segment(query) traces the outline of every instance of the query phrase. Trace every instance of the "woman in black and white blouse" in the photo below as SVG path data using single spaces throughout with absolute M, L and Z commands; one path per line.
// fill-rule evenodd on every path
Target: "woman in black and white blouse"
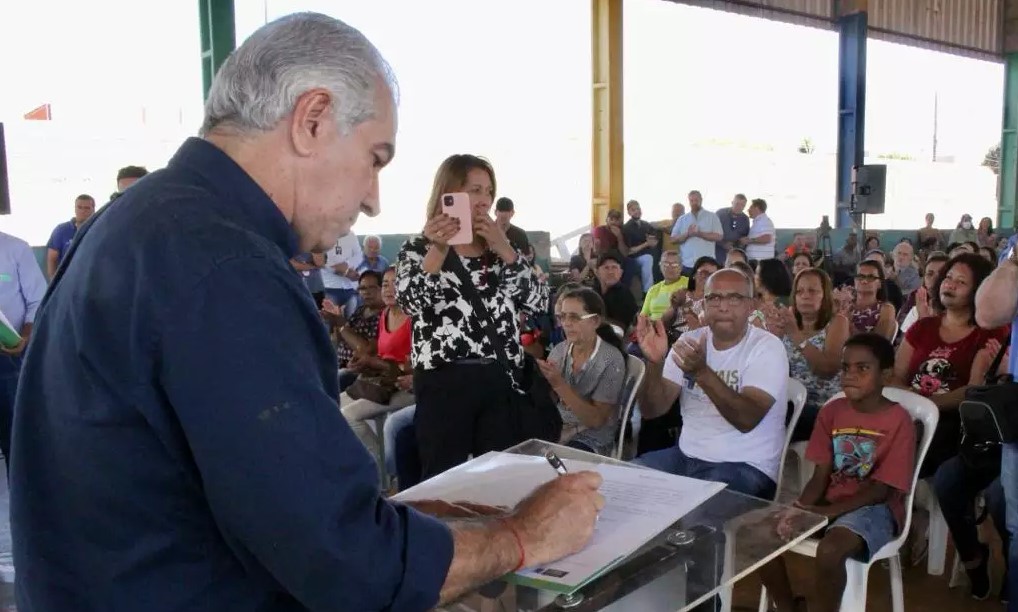
M 520 314 L 532 315 L 546 310 L 549 290 L 489 216 L 496 189 L 494 172 L 489 162 L 473 155 L 455 155 L 445 160 L 438 170 L 428 204 L 428 220 L 421 235 L 408 241 L 400 252 L 397 267 L 397 293 L 402 309 L 413 318 L 412 360 L 415 367 L 414 384 L 417 407 L 415 422 L 424 479 L 490 450 L 501 450 L 521 440 L 517 404 L 523 396 L 519 371 L 513 372 L 513 383 L 498 361 L 481 321 L 460 289 L 459 279 L 447 263 L 447 258 L 458 257 L 485 305 L 514 369 L 522 368 L 524 360 L 519 328 Z M 473 212 L 474 241 L 468 245 L 450 247 L 446 241 L 458 231 L 458 221 L 441 212 L 441 195 L 456 192 L 468 192 Z

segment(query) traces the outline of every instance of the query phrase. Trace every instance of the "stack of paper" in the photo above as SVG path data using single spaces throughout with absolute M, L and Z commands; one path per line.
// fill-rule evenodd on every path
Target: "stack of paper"
M 606 501 L 591 541 L 581 552 L 544 566 L 522 570 L 506 578 L 511 582 L 561 593 L 572 593 L 611 569 L 665 529 L 724 488 L 724 484 L 698 480 L 632 467 L 589 463 L 562 459 L 569 471 L 597 471 L 604 479 L 601 489 Z M 451 502 L 465 501 L 496 506 L 513 507 L 540 485 L 558 476 L 544 458 L 506 453 L 490 452 L 407 490 L 394 497 L 398 501 L 437 499 Z

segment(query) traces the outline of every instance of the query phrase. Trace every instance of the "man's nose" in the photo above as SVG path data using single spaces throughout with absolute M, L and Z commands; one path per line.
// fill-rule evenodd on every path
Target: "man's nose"
M 370 217 L 374 217 L 380 214 L 381 210 L 379 192 L 379 182 L 377 172 L 372 181 L 371 187 L 366 197 L 364 198 L 360 207 L 362 213 Z

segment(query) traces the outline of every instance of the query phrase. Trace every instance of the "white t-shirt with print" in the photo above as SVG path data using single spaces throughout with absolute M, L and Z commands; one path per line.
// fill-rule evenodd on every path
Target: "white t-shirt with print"
M 348 264 L 350 268 L 356 269 L 363 261 L 363 253 L 357 237 L 354 233 L 350 232 L 338 240 L 336 245 L 326 252 L 326 265 L 321 270 L 321 275 L 324 287 L 330 289 L 357 289 L 358 281 L 350 279 L 334 272 L 332 267 L 344 263 Z
M 682 419 L 679 448 L 686 456 L 710 462 L 728 462 L 747 463 L 776 481 L 786 432 L 785 421 L 787 410 L 787 385 L 789 370 L 787 354 L 781 341 L 774 335 L 762 329 L 750 326 L 745 337 L 737 346 L 721 351 L 714 349 L 712 334 L 707 326 L 684 333 L 683 338 L 697 343 L 703 334 L 707 334 L 707 366 L 732 388 L 740 392 L 746 387 L 757 388 L 774 398 L 775 402 L 764 417 L 752 431 L 742 433 L 724 418 L 698 384 L 691 390 L 685 385 L 684 374 L 674 361 L 672 351 L 666 359 L 662 377 L 681 386 L 680 402 Z
M 764 212 L 753 219 L 748 238 L 752 239 L 765 235 L 771 235 L 770 242 L 765 244 L 748 244 L 746 250 L 747 258 L 755 260 L 775 259 L 776 232 L 774 224 Z

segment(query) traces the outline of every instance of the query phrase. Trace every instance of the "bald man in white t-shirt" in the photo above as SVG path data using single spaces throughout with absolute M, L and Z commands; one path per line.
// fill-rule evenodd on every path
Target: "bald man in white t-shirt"
M 635 461 L 641 465 L 684 476 L 726 483 L 731 490 L 762 498 L 773 498 L 786 430 L 788 363 L 786 351 L 778 338 L 766 331 L 749 325 L 749 316 L 753 309 L 753 281 L 738 270 L 723 269 L 710 276 L 705 291 L 705 318 L 708 326 L 685 333 L 669 350 L 664 328 L 660 322 L 651 322 L 641 317 L 638 328 L 639 343 L 647 362 L 647 372 L 639 407 L 644 418 L 654 418 L 667 412 L 676 400 L 680 400 L 682 427 L 677 446 L 644 454 Z

